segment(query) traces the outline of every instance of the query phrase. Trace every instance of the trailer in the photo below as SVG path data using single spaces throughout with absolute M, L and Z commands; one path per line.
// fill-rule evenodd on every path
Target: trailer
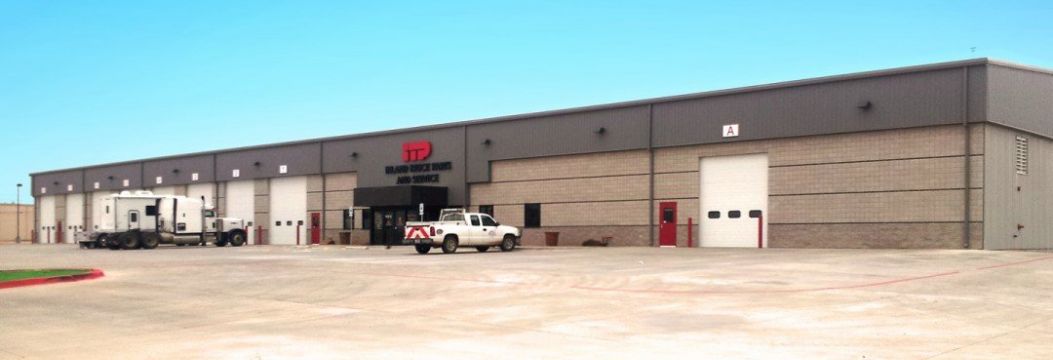
M 183 196 L 157 195 L 148 191 L 124 192 L 103 198 L 95 207 L 96 214 L 100 214 L 98 223 L 87 240 L 80 243 L 82 248 L 106 247 L 114 250 L 121 249 L 154 249 L 160 244 L 173 244 L 179 246 L 194 245 L 203 246 L 210 242 L 220 247 L 228 245 L 241 246 L 245 244 L 247 238 L 243 220 L 235 218 L 218 218 L 215 209 L 202 198 L 196 199 Z

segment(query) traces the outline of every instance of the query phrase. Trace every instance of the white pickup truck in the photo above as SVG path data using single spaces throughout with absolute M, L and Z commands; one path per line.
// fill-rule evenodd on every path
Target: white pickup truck
M 461 246 L 473 246 L 480 252 L 486 252 L 491 246 L 499 246 L 502 251 L 512 251 L 519 243 L 522 234 L 517 227 L 502 225 L 494 220 L 490 215 L 483 213 L 469 213 L 462 209 L 443 209 L 437 222 L 407 222 L 405 226 L 404 243 L 414 245 L 416 250 L 420 254 L 426 254 L 434 247 L 441 247 L 444 253 L 453 253 Z

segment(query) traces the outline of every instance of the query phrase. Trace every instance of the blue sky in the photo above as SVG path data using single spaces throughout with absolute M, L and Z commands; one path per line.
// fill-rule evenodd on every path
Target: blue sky
M 486 1 L 147 1 L 0 1 L 0 116 L 5 150 L 0 162 L 0 202 L 14 201 L 16 182 L 28 183 L 30 172 L 164 155 L 361 132 L 679 94 L 867 70 L 980 57 L 988 57 L 1053 68 L 1053 1 L 897 1 L 731 2 L 717 5 L 702 1 L 532 1 L 519 3 Z

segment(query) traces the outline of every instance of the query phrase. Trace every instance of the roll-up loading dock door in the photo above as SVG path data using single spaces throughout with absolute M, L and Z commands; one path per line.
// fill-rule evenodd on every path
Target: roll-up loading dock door
M 744 155 L 708 157 L 701 158 L 700 169 L 700 247 L 767 247 L 768 161 L 767 153 Z

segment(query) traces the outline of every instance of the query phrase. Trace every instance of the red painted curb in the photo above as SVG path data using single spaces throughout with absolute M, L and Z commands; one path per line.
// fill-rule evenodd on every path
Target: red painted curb
M 44 278 L 35 278 L 9 281 L 5 282 L 0 282 L 0 289 L 12 288 L 29 286 L 53 283 L 70 282 L 99 278 L 104 276 L 104 272 L 98 269 L 91 269 L 88 273 Z

